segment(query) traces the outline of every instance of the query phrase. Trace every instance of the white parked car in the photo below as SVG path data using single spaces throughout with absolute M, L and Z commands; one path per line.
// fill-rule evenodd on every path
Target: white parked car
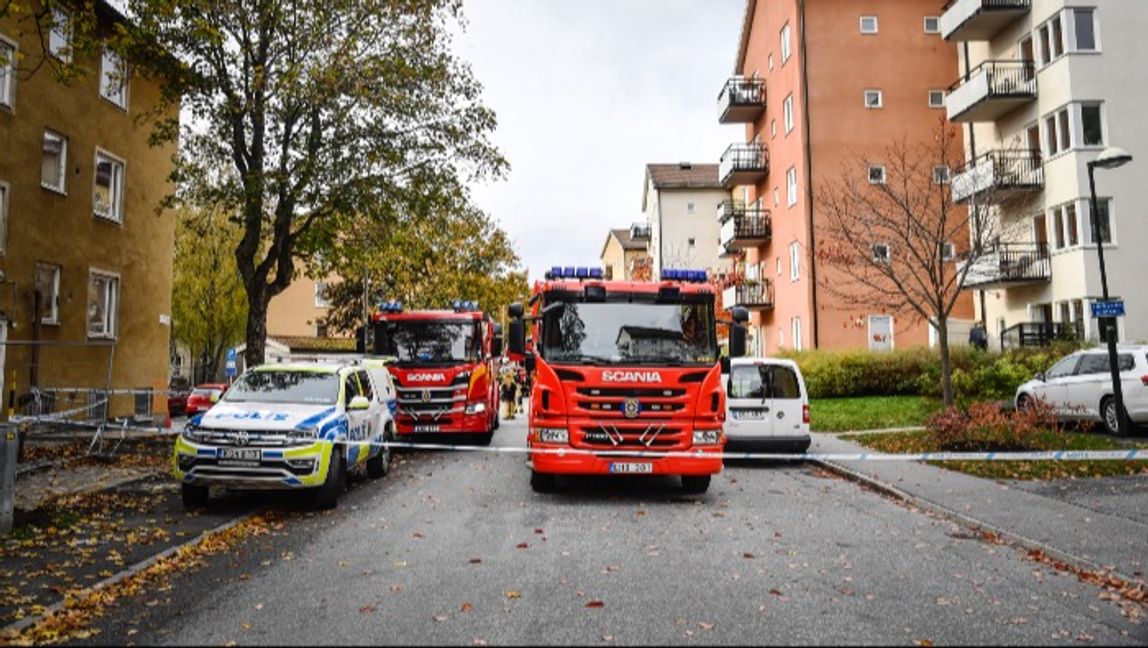
M 1105 346 L 1075 352 L 1063 358 L 1046 371 L 1019 387 L 1014 401 L 1019 410 L 1037 400 L 1048 402 L 1059 419 L 1098 422 L 1103 424 L 1109 433 L 1118 434 L 1118 420 L 1113 393 L 1108 352 Z M 1118 360 L 1125 408 L 1131 421 L 1140 425 L 1148 422 L 1148 345 L 1119 345 Z
M 730 358 L 730 372 L 722 377 L 726 388 L 727 414 L 725 428 L 728 448 L 782 452 L 805 452 L 811 443 L 809 420 L 809 401 L 803 377 L 796 363 L 789 359 L 760 358 Z

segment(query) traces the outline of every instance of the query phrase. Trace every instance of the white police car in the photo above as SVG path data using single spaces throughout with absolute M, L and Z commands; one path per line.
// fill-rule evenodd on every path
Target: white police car
M 389 468 L 392 451 L 380 443 L 394 440 L 395 390 L 387 374 L 359 365 L 285 364 L 260 366 L 246 371 L 210 410 L 191 419 L 175 443 L 172 469 L 182 488 L 183 503 L 187 508 L 206 504 L 210 485 L 239 489 L 305 489 L 314 507 L 334 508 L 350 471 L 365 471 L 372 479 L 384 476 Z

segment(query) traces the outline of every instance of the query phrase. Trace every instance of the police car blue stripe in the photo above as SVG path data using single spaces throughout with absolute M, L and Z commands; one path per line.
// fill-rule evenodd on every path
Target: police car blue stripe
M 336 411 L 335 408 L 331 407 L 315 414 L 300 422 L 296 427 L 303 427 L 316 425 Z

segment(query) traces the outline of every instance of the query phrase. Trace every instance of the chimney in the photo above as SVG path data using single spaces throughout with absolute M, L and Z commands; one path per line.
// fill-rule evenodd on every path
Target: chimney
M 682 170 L 688 170 L 692 169 L 692 163 L 688 161 L 681 161 L 683 162 L 679 162 L 679 168 Z

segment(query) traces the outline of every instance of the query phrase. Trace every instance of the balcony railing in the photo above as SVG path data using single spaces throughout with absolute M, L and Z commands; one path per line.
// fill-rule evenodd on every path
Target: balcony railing
M 1017 150 L 1013 151 L 993 151 L 980 156 L 955 173 L 951 181 L 951 194 L 953 202 L 961 203 L 974 197 L 979 204 L 998 204 L 1013 197 L 1041 189 L 1044 185 L 1042 156 L 1040 150 Z
M 1030 11 L 1031 0 L 953 0 L 947 4 L 939 21 L 939 26 L 943 39 L 956 41 L 990 40 L 1007 26 Z
M 985 288 L 1047 281 L 1051 280 L 1051 265 L 1047 243 L 1025 244 L 1014 244 L 1002 243 L 974 259 L 964 279 L 963 288 Z M 965 263 L 958 270 L 963 270 Z
M 723 307 L 741 306 L 753 310 L 769 309 L 773 307 L 773 289 L 769 280 L 761 280 L 754 283 L 744 283 L 730 286 L 723 291 Z
M 739 201 L 723 201 L 719 206 L 719 220 L 721 221 L 720 236 L 721 245 L 734 250 L 755 247 L 768 241 L 771 237 L 771 211 L 755 206 L 748 207 Z
M 945 100 L 948 119 L 955 122 L 993 121 L 1022 105 L 1035 99 L 1037 95 L 1035 64 L 1031 61 L 996 61 L 990 60 L 980 64 L 970 72 L 967 79 L 961 79 L 951 86 Z
M 1001 342 L 1002 350 L 1038 346 L 1047 346 L 1058 340 L 1083 340 L 1083 328 L 1076 322 L 1022 322 L 1008 328 L 1001 333 Z
M 719 160 L 719 178 L 722 184 L 727 188 L 737 185 L 754 184 L 764 177 L 768 173 L 769 153 L 764 144 L 759 143 L 731 144 Z
M 725 83 L 718 97 L 719 117 L 719 122 L 723 124 L 752 122 L 759 117 L 764 110 L 766 97 L 764 80 L 760 78 L 751 78 L 747 79 L 741 76 L 734 76 Z
M 640 241 L 648 240 L 651 235 L 651 228 L 649 224 L 640 224 L 634 223 L 630 229 L 631 240 Z

